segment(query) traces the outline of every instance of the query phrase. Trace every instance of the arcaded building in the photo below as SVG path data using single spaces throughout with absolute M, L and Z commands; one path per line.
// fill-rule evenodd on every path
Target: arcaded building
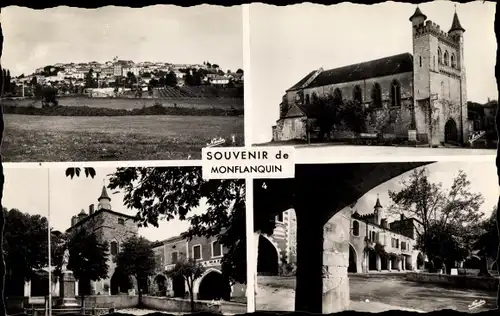
M 321 68 L 312 71 L 287 90 L 280 105 L 280 116 L 273 130 L 273 141 L 283 141 L 296 139 L 305 140 L 314 132 L 316 119 L 312 104 L 319 98 L 328 98 L 334 107 L 351 100 L 364 110 L 366 133 L 381 134 L 388 138 L 410 140 L 435 146 L 447 143 L 462 144 L 468 140 L 468 136 L 473 127 L 468 119 L 467 102 L 466 75 L 464 60 L 464 45 L 463 36 L 465 29 L 461 26 L 457 13 L 453 15 L 451 26 L 448 32 L 441 30 L 440 26 L 429 20 L 418 7 L 410 18 L 413 43 L 413 53 L 405 53 L 328 70 Z M 338 124 L 333 126 L 328 137 L 335 139 L 355 137 L 355 133 Z
M 374 211 L 360 215 L 357 211 L 347 207 L 336 214 L 332 220 L 337 216 L 344 216 L 350 218 L 349 243 L 349 262 L 348 273 L 367 273 L 379 271 L 414 271 L 423 269 L 424 261 L 423 255 L 415 248 L 420 224 L 418 220 L 401 215 L 399 219 L 390 222 L 378 197 L 374 204 Z M 292 208 L 276 217 L 277 226 L 272 236 L 261 235 L 258 246 L 258 275 L 265 275 L 270 276 L 285 273 L 281 268 L 283 263 L 296 264 L 296 222 L 295 213 Z
M 189 298 L 188 286 L 183 278 L 171 278 L 166 276 L 165 272 L 173 268 L 179 261 L 187 258 L 194 259 L 198 262 L 205 268 L 202 276 L 195 280 L 193 284 L 193 292 L 195 299 L 202 300 L 216 300 L 221 299 L 229 301 L 237 297 L 246 297 L 246 288 L 244 284 L 234 283 L 233 285 L 228 278 L 222 274 L 221 261 L 224 255 L 228 251 L 215 238 L 195 237 L 188 239 L 182 236 L 176 236 L 154 244 L 153 250 L 155 253 L 156 269 L 156 273 L 151 284 L 150 292 L 154 295 L 184 298 Z

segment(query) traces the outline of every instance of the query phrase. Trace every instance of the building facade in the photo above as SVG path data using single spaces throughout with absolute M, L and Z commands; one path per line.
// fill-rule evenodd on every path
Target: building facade
M 437 146 L 445 143 L 464 144 L 473 125 L 468 121 L 467 104 L 466 77 L 463 52 L 464 48 L 463 35 L 465 31 L 460 24 L 458 16 L 455 12 L 450 30 L 446 32 L 442 31 L 438 25 L 431 21 L 418 8 L 410 19 L 412 27 L 413 54 L 405 53 L 329 70 L 320 69 L 312 71 L 292 87 L 287 90 L 280 105 L 280 117 L 273 129 L 273 140 L 280 141 L 295 139 L 307 139 L 310 132 L 315 130 L 315 114 L 311 104 L 319 98 L 329 97 L 334 106 L 350 101 L 364 110 L 366 132 L 380 134 L 386 137 L 410 140 Z M 350 129 L 337 123 L 328 136 L 332 138 L 354 137 L 355 133 Z
M 373 212 L 362 215 L 348 207 L 336 214 L 332 220 L 337 216 L 344 216 L 350 220 L 349 247 L 349 263 L 348 272 L 355 273 L 365 273 L 385 271 L 414 271 L 423 269 L 424 257 L 415 247 L 418 236 L 418 232 L 421 227 L 417 219 L 402 216 L 398 219 L 389 223 L 379 199 L 377 198 Z M 272 236 L 261 235 L 259 238 L 257 259 L 258 263 L 257 271 L 259 275 L 277 275 L 285 273 L 282 269 L 284 263 L 296 265 L 296 220 L 295 213 L 293 209 L 276 216 L 276 227 Z
M 90 284 L 78 284 L 79 289 L 81 294 L 115 294 L 128 291 L 121 281 L 121 276 L 115 273 L 116 266 L 115 259 L 119 252 L 122 244 L 129 238 L 138 235 L 138 226 L 134 221 L 134 217 L 113 211 L 111 205 L 111 199 L 108 194 L 105 186 L 103 186 L 101 194 L 98 200 L 97 208 L 93 203 L 89 206 L 88 214 L 83 209 L 79 214 L 72 217 L 71 221 L 71 225 L 66 232 L 69 233 L 77 229 L 93 230 L 101 241 L 107 241 L 109 245 L 108 268 L 108 277 L 99 281 L 91 281 Z M 133 287 L 137 290 L 136 283 L 132 280 Z
M 228 301 L 236 297 L 246 297 L 246 289 L 245 285 L 237 283 L 231 284 L 230 280 L 222 274 L 221 262 L 224 255 L 228 251 L 215 238 L 195 237 L 188 239 L 181 236 L 177 236 L 157 243 L 153 249 L 157 263 L 156 270 L 156 275 L 150 291 L 159 295 L 165 296 L 185 298 L 189 297 L 188 286 L 184 279 L 165 277 L 165 271 L 171 270 L 180 261 L 186 259 L 193 259 L 200 263 L 205 269 L 202 275 L 193 282 L 193 292 L 195 299 L 204 300 L 222 299 Z

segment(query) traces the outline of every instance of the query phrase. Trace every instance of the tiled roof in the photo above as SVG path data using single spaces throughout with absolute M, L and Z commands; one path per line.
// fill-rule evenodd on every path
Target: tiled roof
M 299 89 L 304 83 L 316 73 L 316 71 L 311 71 L 310 73 L 297 83 L 293 86 L 286 91 L 291 91 Z
M 403 73 L 413 71 L 413 56 L 409 53 L 404 53 L 396 55 L 342 67 L 329 70 L 323 71 L 307 86 L 307 88 L 324 86 L 334 84 L 354 81 Z M 317 72 L 313 71 L 288 90 L 289 91 L 298 89 L 312 76 Z
M 374 60 L 342 67 L 321 72 L 313 82 L 307 87 L 317 87 L 340 83 L 360 80 L 391 75 L 413 71 L 413 56 L 409 53 L 405 53 L 396 55 Z
M 453 30 L 458 30 L 464 32 L 465 32 L 465 29 L 462 27 L 458 17 L 457 13 L 455 12 L 453 19 L 452 25 L 449 31 L 450 32 L 455 31 Z

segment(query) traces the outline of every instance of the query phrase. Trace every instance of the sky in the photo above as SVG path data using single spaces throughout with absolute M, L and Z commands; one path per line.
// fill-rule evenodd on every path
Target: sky
M 434 183 L 442 183 L 443 189 L 449 190 L 453 182 L 453 180 L 458 174 L 460 169 L 466 174 L 469 181 L 471 182 L 470 187 L 471 192 L 480 193 L 484 196 L 484 202 L 479 210 L 484 213 L 486 217 L 490 216 L 494 207 L 498 202 L 499 194 L 497 170 L 495 164 L 494 157 L 492 157 L 491 162 L 439 162 L 433 163 L 421 168 L 427 168 L 429 180 Z M 360 214 L 364 214 L 373 213 L 375 203 L 378 196 L 385 211 L 392 203 L 387 191 L 398 191 L 402 188 L 401 183 L 402 180 L 407 180 L 413 171 L 412 170 L 381 184 L 370 191 L 357 201 L 354 207 Z M 398 218 L 388 216 L 393 220 Z M 389 215 L 387 211 L 385 215 Z
M 62 6 L 50 9 L 36 10 L 12 6 L 2 8 L 2 26 L 4 38 L 4 47 L 1 66 L 10 70 L 12 75 L 31 74 L 37 68 L 57 63 L 73 62 L 110 61 L 117 55 L 120 59 L 131 60 L 135 62 L 152 61 L 186 64 L 193 63 L 201 64 L 205 61 L 216 63 L 224 70 L 230 69 L 234 71 L 243 67 L 242 36 L 242 14 L 241 7 L 225 7 L 204 5 L 186 8 L 169 5 L 158 5 L 142 8 L 131 8 L 108 6 L 96 9 L 85 9 Z
M 114 172 L 115 168 L 95 168 L 97 177 L 91 178 L 81 177 L 71 179 L 65 176 L 65 169 L 56 167 L 50 168 L 15 168 L 4 167 L 5 183 L 2 206 L 9 209 L 16 208 L 25 213 L 49 216 L 49 190 L 50 192 L 50 222 L 53 229 L 63 232 L 70 227 L 71 217 L 78 214 L 83 208 L 88 215 L 88 208 L 91 203 L 97 207 L 99 197 L 104 183 L 108 184 L 108 175 Z M 139 228 L 139 234 L 151 241 L 162 240 L 179 235 L 190 227 L 189 221 L 174 220 L 168 221 L 160 221 L 159 227 Z M 108 190 L 108 194 L 111 198 L 111 206 L 113 211 L 135 216 L 136 211 L 128 209 L 123 205 L 123 192 Z M 206 210 L 206 204 L 202 202 L 199 207 L 193 210 L 193 214 L 199 214 Z
M 412 30 L 409 18 L 417 7 L 413 4 L 387 2 L 374 5 L 363 5 L 348 3 L 326 6 L 307 3 L 280 7 L 257 4 L 250 5 L 250 72 L 245 72 L 250 79 L 251 106 L 246 105 L 252 117 L 251 135 L 252 143 L 261 143 L 270 141 L 272 137 L 271 128 L 279 117 L 279 105 L 286 90 L 295 84 L 310 72 L 321 67 L 325 70 L 407 52 L 412 53 Z M 467 88 L 468 100 L 478 102 L 487 102 L 488 98 L 497 99 L 498 93 L 494 71 L 497 46 L 494 30 L 495 2 L 473 1 L 465 4 L 457 4 L 456 10 L 462 25 L 466 30 L 464 34 L 464 55 L 467 74 Z M 448 31 L 451 25 L 455 8 L 454 3 L 447 1 L 437 1 L 420 4 L 420 9 L 429 19 L 441 26 L 442 30 Z

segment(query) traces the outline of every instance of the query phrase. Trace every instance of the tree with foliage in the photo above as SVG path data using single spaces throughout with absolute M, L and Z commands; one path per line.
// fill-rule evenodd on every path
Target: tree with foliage
M 245 72 L 241 69 L 239 69 L 235 72 L 238 74 L 242 74 Z
M 109 246 L 107 241 L 101 241 L 93 230 L 81 229 L 77 228 L 74 232 L 69 232 L 68 239 L 66 246 L 69 252 L 68 269 L 72 271 L 76 279 L 84 285 L 88 284 L 92 281 L 98 281 L 107 278 L 108 270 L 109 268 L 107 262 L 109 255 Z M 83 303 L 85 294 L 90 295 L 90 292 L 82 291 L 79 293 Z
M 186 282 L 188 289 L 190 297 L 191 308 L 191 312 L 195 312 L 195 308 L 193 288 L 194 281 L 202 276 L 202 275 L 205 270 L 201 264 L 195 260 L 191 258 L 185 258 L 182 260 L 178 261 L 172 269 L 165 272 L 165 274 L 172 279 L 177 278 L 182 278 Z
M 58 92 L 57 88 L 49 87 L 43 87 L 39 90 L 35 92 L 41 94 L 42 102 L 42 107 L 53 106 L 58 106 L 57 93 Z
M 480 211 L 480 207 L 484 201 L 483 196 L 479 193 L 470 192 L 470 182 L 464 172 L 460 171 L 454 179 L 450 189 L 444 190 L 441 183 L 433 183 L 428 179 L 428 168 L 418 168 L 411 173 L 408 180 L 401 181 L 401 189 L 397 191 L 389 191 L 389 196 L 393 202 L 388 211 L 393 214 L 402 214 L 414 218 L 415 230 L 418 236 L 417 247 L 431 262 L 444 260 L 440 248 L 433 246 L 437 238 L 452 238 L 458 237 L 462 227 L 468 223 L 478 223 L 483 215 Z M 453 234 L 449 236 L 445 234 Z
M 39 270 L 48 265 L 48 225 L 47 218 L 40 215 L 32 215 L 23 213 L 16 209 L 7 210 L 3 207 L 3 216 L 5 223 L 3 234 L 3 257 L 5 264 L 5 290 L 4 294 L 7 296 L 23 296 L 24 281 L 29 281 L 35 274 Z
M 165 79 L 165 82 L 166 86 L 174 87 L 177 86 L 177 78 L 176 74 L 172 71 L 168 73 Z
M 487 258 L 498 258 L 499 234 L 497 224 L 498 209 L 496 205 L 490 217 L 478 223 L 477 228 L 476 239 L 474 242 L 474 250 L 478 250 L 477 255 L 481 258 L 482 264 L 478 275 L 486 276 L 490 276 L 487 265 Z
M 246 193 L 244 180 L 203 180 L 201 167 L 156 167 L 154 168 L 120 168 L 111 176 L 109 188 L 113 190 L 118 189 L 124 191 L 124 204 L 127 208 L 138 210 L 136 216 L 139 226 L 149 226 L 159 227 L 159 220 L 171 220 L 175 218 L 190 221 L 191 226 L 184 236 L 190 238 L 197 236 L 203 236 L 207 238 L 215 237 L 227 250 L 221 262 L 222 272 L 233 283 L 246 284 L 246 238 L 245 199 Z M 202 199 L 208 206 L 207 211 L 200 215 L 191 214 L 192 210 L 199 206 Z M 65 175 L 72 178 L 81 174 L 81 168 L 68 168 Z M 95 170 L 91 168 L 85 168 L 85 176 L 90 177 L 95 177 Z M 264 231 L 271 233 L 273 228 Z
M 142 305 L 142 293 L 147 289 L 148 283 L 148 278 L 154 274 L 155 266 L 155 256 L 151 247 L 151 243 L 143 237 L 132 236 L 123 243 L 121 249 L 116 258 L 117 268 L 122 271 L 127 275 L 131 275 L 136 278 L 138 287 L 139 305 Z
M 59 231 L 55 231 L 51 229 L 51 265 L 54 269 L 54 275 L 57 277 L 61 276 L 61 271 L 63 260 L 64 252 L 66 248 L 66 238 L 65 234 L 64 234 Z
M 94 88 L 95 86 L 95 81 L 93 77 L 93 73 L 94 73 L 93 69 L 91 68 L 88 72 L 85 77 L 85 88 Z

